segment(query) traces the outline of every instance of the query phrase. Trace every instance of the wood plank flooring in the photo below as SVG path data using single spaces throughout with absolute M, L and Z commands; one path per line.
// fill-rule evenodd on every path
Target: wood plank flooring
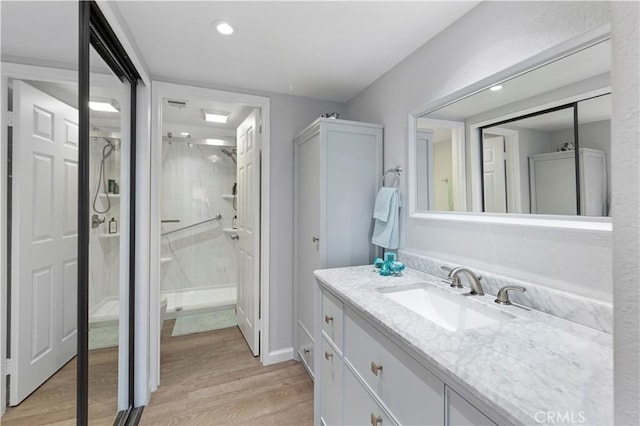
M 76 358 L 74 358 L 16 407 L 10 407 L 0 421 L 3 426 L 24 425 L 76 425 Z M 89 352 L 89 422 L 93 425 L 112 425 L 117 415 L 117 347 L 93 350 Z
M 170 336 L 174 321 L 165 321 L 162 338 L 161 373 L 161 383 L 158 391 L 152 394 L 150 404 L 145 408 L 140 424 L 147 425 L 311 425 L 313 421 L 313 384 L 301 365 L 294 361 L 290 361 L 266 367 L 261 366 L 258 358 L 253 357 L 237 327 L 177 337 Z

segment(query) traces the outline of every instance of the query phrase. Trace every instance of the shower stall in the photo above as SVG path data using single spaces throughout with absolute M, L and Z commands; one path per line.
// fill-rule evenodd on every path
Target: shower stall
M 161 299 L 166 305 L 165 319 L 187 314 L 235 308 L 237 298 L 237 271 L 236 246 L 233 238 L 237 205 L 235 192 L 236 172 L 235 148 L 231 146 L 215 146 L 199 143 L 196 139 L 164 137 L 162 153 L 161 210 Z
M 90 277 L 89 308 L 90 349 L 114 346 L 118 343 L 118 322 L 120 315 L 119 299 L 120 267 L 120 215 L 121 155 L 119 134 L 106 132 L 95 129 L 90 140 L 91 228 L 89 246 Z

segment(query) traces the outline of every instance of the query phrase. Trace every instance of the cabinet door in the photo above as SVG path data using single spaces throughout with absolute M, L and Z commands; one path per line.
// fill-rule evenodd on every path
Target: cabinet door
M 320 365 L 322 385 L 320 407 L 321 405 L 321 417 L 322 421 L 326 426 L 343 424 L 342 418 L 343 410 L 343 374 L 344 364 L 342 359 L 338 354 L 327 342 L 325 338 L 322 338 L 322 361 Z
M 319 237 L 320 183 L 319 178 L 320 169 L 319 160 L 319 133 L 298 145 L 296 171 L 297 220 L 296 227 L 296 293 L 297 319 L 299 326 L 304 328 L 307 334 L 311 337 L 314 331 L 314 299 L 315 281 L 313 275 L 313 271 L 320 268 L 319 244 L 323 242 L 313 239 Z
M 325 290 L 322 297 L 322 309 L 320 321 L 323 334 L 335 345 L 341 355 L 343 350 L 343 304 L 336 298 L 327 292 Z
M 345 383 L 344 394 L 344 425 L 361 425 L 382 426 L 395 424 L 386 413 L 375 401 L 351 372 L 347 369 L 344 376 Z
M 375 247 L 371 244 L 372 216 L 376 195 L 382 172 L 381 155 L 381 130 L 377 129 L 336 123 L 325 125 L 326 143 L 325 151 L 326 164 L 323 179 L 326 184 L 326 194 L 327 206 L 322 206 L 325 216 L 327 245 L 325 247 L 326 267 L 338 267 L 367 264 L 371 262 L 375 253 Z
M 495 424 L 479 410 L 449 388 L 446 386 L 446 404 L 445 408 L 446 412 L 446 426 L 465 426 L 469 425 L 480 426 L 488 425 L 493 426 Z

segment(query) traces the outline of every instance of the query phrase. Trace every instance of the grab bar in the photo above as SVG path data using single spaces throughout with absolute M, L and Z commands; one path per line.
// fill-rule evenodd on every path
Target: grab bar
M 165 236 L 173 233 L 191 228 L 197 226 L 210 222 L 222 219 L 222 215 L 218 213 L 215 217 L 193 224 L 180 228 L 162 233 L 161 236 Z
M 161 223 L 178 223 L 181 221 L 177 219 L 164 219 L 166 220 L 161 220 Z

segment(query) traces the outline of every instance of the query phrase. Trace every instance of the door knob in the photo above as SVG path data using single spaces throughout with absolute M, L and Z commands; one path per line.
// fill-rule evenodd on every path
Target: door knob
M 231 240 L 239 240 L 239 235 L 237 234 L 232 234 L 230 237 Z

